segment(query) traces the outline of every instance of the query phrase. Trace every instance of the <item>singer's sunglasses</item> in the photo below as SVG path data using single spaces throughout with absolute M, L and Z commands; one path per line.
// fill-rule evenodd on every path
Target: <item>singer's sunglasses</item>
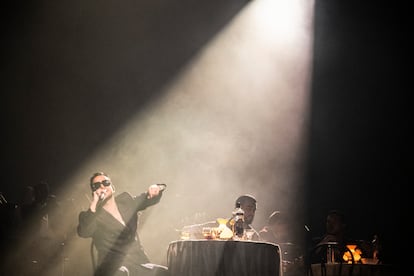
M 111 181 L 109 180 L 104 180 L 100 182 L 95 182 L 90 184 L 91 188 L 93 192 L 100 188 L 101 185 L 105 186 L 109 186 L 111 185 Z

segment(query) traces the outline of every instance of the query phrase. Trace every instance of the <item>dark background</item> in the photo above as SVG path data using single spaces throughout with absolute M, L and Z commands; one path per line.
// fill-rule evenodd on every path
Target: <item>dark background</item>
M 348 230 L 351 237 L 357 238 L 360 230 L 368 236 L 367 229 L 376 229 L 387 242 L 389 257 L 394 262 L 400 262 L 399 251 L 402 247 L 402 222 L 406 205 L 403 186 L 409 168 L 407 163 L 409 148 L 408 132 L 410 128 L 410 119 L 407 112 L 407 69 L 406 65 L 408 45 L 404 7 L 388 3 L 348 1 L 316 1 L 315 35 L 312 118 L 309 148 L 308 171 L 307 180 L 311 183 L 308 195 L 309 216 L 314 223 L 316 218 L 322 219 L 321 215 L 328 205 L 344 211 L 348 222 Z
M 113 132 L 138 108 L 157 96 L 156 92 L 181 67 L 245 5 L 246 1 L 164 1 L 158 0 L 124 1 L 122 6 L 116 1 L 14 1 L 2 9 L 2 97 L 1 106 L 3 153 L 1 192 L 11 201 L 17 201 L 25 185 L 46 177 L 54 190 L 67 177 Z M 401 242 L 402 217 L 404 205 L 402 183 L 407 171 L 409 117 L 405 116 L 407 105 L 407 73 L 404 65 L 408 55 L 407 19 L 404 7 L 372 1 L 319 1 L 315 5 L 315 33 L 310 126 L 308 141 L 309 150 L 306 165 L 306 220 L 314 236 L 323 233 L 323 224 L 327 211 L 334 208 L 342 210 L 347 216 L 350 236 L 367 239 L 378 232 L 386 245 L 388 262 L 398 263 L 397 245 Z M 133 51 L 127 47 L 128 43 L 139 45 Z

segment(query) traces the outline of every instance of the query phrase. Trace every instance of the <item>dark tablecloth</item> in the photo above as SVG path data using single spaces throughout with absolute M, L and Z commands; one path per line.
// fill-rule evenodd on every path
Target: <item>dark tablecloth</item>
M 179 241 L 170 242 L 167 255 L 168 267 L 171 276 L 279 276 L 280 272 L 280 254 L 279 246 L 271 243 L 262 242 L 244 241 L 202 240 L 179 240 Z

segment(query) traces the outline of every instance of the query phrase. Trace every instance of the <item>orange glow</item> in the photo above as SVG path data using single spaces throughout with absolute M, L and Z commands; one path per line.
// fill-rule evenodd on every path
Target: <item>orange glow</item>
M 352 257 L 353 255 L 354 262 L 356 263 L 360 261 L 361 260 L 361 256 L 362 252 L 358 247 L 357 249 L 357 245 L 347 245 L 347 247 L 349 250 L 344 253 L 343 258 L 346 262 L 351 263 L 352 263 Z M 351 255 L 352 252 L 352 256 Z

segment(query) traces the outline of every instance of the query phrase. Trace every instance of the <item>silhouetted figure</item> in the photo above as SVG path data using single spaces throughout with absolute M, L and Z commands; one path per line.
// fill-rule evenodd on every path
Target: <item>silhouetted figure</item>
M 274 211 L 269 215 L 267 223 L 259 232 L 261 241 L 271 242 L 279 245 L 281 253 L 283 271 L 285 275 L 303 275 L 305 271 L 303 259 L 305 251 L 299 236 L 299 230 L 295 223 L 293 223 L 293 218 L 287 214 L 280 211 Z
M 56 230 L 61 223 L 58 218 L 53 214 L 58 214 L 59 203 L 57 201 L 55 195 L 50 194 L 49 185 L 46 181 L 42 181 L 25 187 L 22 196 L 21 202 L 17 205 L 16 209 L 18 213 L 19 221 L 18 226 L 14 232 L 15 241 L 14 245 L 10 247 L 5 258 L 7 275 L 49 275 L 50 270 L 55 266 L 58 271 L 60 264 L 60 255 L 62 239 Z
M 4 195 L 0 191 L 0 250 L 3 252 L 7 252 L 9 247 L 16 243 L 17 237 L 16 232 L 21 222 L 20 212 L 18 204 L 8 201 Z
M 259 231 L 261 239 L 264 241 L 275 243 L 292 243 L 295 239 L 293 236 L 294 233 L 291 225 L 290 218 L 285 214 L 279 211 L 274 211 L 269 216 L 267 221 L 267 225 L 266 225 Z
M 346 224 L 345 215 L 338 210 L 333 209 L 328 212 L 326 216 L 325 227 L 325 233 L 320 237 L 313 237 L 313 245 L 309 249 L 307 262 L 311 263 L 322 263 L 337 262 L 339 263 L 344 262 L 343 255 L 346 250 L 346 246 L 349 241 L 346 235 Z
M 346 227 L 347 227 L 344 214 L 338 210 L 333 210 L 329 211 L 326 217 L 325 229 L 325 233 L 324 234 L 319 240 L 316 245 L 329 242 L 337 242 L 341 244 L 346 244 L 347 240 L 346 233 Z

